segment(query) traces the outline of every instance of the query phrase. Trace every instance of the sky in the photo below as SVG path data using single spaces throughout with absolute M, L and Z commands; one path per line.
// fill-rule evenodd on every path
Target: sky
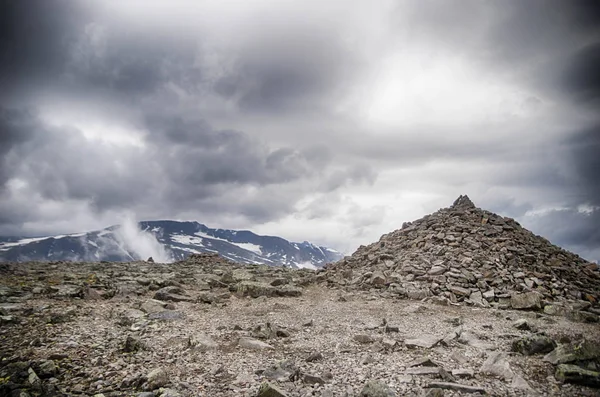
M 211 227 L 241 229 L 329 246 L 347 254 L 410 221 L 449 205 L 461 194 L 468 194 L 477 206 L 517 219 L 522 225 L 589 260 L 600 261 L 600 4 L 596 1 L 523 0 L 401 0 L 397 1 L 183 0 L 156 1 L 136 0 L 1 0 L 0 8 L 0 235 L 35 236 L 100 229 L 132 216 L 140 220 L 165 219 L 196 220 Z

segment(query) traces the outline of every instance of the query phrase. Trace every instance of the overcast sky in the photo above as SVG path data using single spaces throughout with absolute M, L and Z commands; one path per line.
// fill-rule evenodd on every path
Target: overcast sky
M 212 227 L 241 228 L 298 241 L 308 240 L 349 253 L 410 221 L 451 204 L 459 194 L 468 194 L 477 206 L 515 218 L 531 230 L 594 261 L 600 259 L 600 15 L 598 1 L 503 0 L 499 1 L 340 1 L 112 0 L 2 0 L 0 12 L 0 235 L 38 235 L 75 232 L 103 228 L 132 214 L 140 220 L 161 219 L 197 220 Z

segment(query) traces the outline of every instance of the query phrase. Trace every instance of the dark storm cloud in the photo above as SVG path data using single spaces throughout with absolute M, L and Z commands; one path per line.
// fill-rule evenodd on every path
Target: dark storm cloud
M 1 97 L 7 98 L 11 95 L 17 95 L 24 90 L 35 90 L 48 83 L 51 78 L 59 75 L 62 71 L 68 58 L 70 48 L 82 26 L 82 16 L 85 12 L 84 3 L 65 0 L 48 1 L 44 0 L 21 1 L 17 0 L 5 0 L 0 6 L 0 85 L 2 89 Z
M 581 204 L 600 206 L 600 122 L 572 136 L 567 140 L 566 145 L 569 151 L 569 159 L 573 167 L 576 178 L 576 192 Z
M 19 111 L 0 107 L 0 193 L 5 183 L 10 177 L 14 166 L 8 159 L 8 154 L 16 148 L 34 137 L 36 124 L 33 121 L 31 114 L 23 111 Z
M 589 106 L 600 111 L 600 41 L 589 45 L 577 51 L 568 62 L 560 80 L 561 86 L 568 95 L 571 98 L 578 103 Z
M 322 157 L 317 148 L 317 156 L 312 156 L 311 151 L 295 150 L 287 147 L 274 149 L 240 131 L 228 130 L 213 130 L 205 120 L 185 120 L 175 117 L 164 118 L 152 117 L 148 124 L 150 131 L 150 142 L 158 142 L 157 149 L 161 148 L 163 142 L 167 148 L 164 154 L 170 161 L 165 162 L 165 168 L 176 183 L 201 185 L 207 184 L 232 183 L 264 185 L 290 182 L 303 178 L 309 177 L 318 170 L 317 166 L 323 163 Z
M 578 253 L 587 260 L 600 262 L 600 229 L 597 227 L 600 222 L 600 210 L 590 211 L 592 212 L 579 211 L 575 209 L 564 209 L 562 210 L 553 210 L 543 214 L 526 217 L 523 221 L 523 226 L 535 231 L 538 234 L 548 239 L 555 244 Z
M 4 188 L 0 200 L 13 216 L 3 220 L 3 230 L 30 219 L 22 209 L 31 206 L 31 202 L 14 203 L 6 186 L 8 177 L 26 182 L 28 190 L 48 200 L 62 202 L 78 200 L 88 203 L 91 209 L 99 213 L 126 208 L 148 208 L 182 211 L 198 210 L 243 216 L 253 221 L 268 221 L 292 210 L 297 201 L 315 189 L 313 179 L 325 178 L 332 172 L 338 172 L 322 166 L 328 163 L 328 152 L 323 150 L 298 150 L 287 147 L 272 149 L 260 141 L 241 132 L 228 130 L 214 130 L 207 122 L 155 117 L 148 124 L 150 128 L 145 150 L 91 141 L 86 138 L 77 130 L 46 125 L 29 112 L 3 112 L 2 126 L 13 147 L 2 154 L 2 164 L 10 164 L 10 173 L 2 180 Z M 364 176 L 359 170 L 350 169 L 338 177 L 341 183 L 365 183 Z M 24 125 L 28 140 L 16 139 Z
M 68 84 L 85 88 L 112 92 L 135 98 L 151 94 L 168 82 L 176 83 L 183 89 L 193 92 L 196 86 L 201 80 L 201 70 L 194 65 L 197 41 L 192 38 L 184 38 L 156 35 L 150 38 L 147 31 L 126 27 L 116 26 L 108 21 L 88 23 L 80 32 L 78 39 L 71 47 L 68 62 L 65 67 L 65 78 Z

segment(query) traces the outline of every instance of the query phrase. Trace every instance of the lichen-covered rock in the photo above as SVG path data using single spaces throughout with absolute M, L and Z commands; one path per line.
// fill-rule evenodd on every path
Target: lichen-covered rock
M 257 397 L 288 397 L 288 395 L 276 386 L 268 382 L 263 382 L 261 385 L 257 395 Z
M 162 387 L 169 383 L 169 377 L 167 373 L 164 369 L 160 368 L 156 368 L 147 374 L 146 378 L 146 382 L 144 386 L 144 390 L 151 391 Z
M 264 283 L 251 281 L 243 281 L 237 284 L 237 293 L 242 296 L 249 296 L 253 298 L 257 298 L 261 296 L 272 297 L 276 292 L 276 288 L 270 285 Z
M 600 372 L 587 370 L 575 365 L 567 364 L 559 364 L 556 369 L 555 378 L 561 382 L 578 384 L 596 388 L 600 388 Z
M 556 346 L 556 342 L 547 336 L 539 335 L 529 336 L 518 339 L 513 341 L 512 346 L 512 350 L 520 353 L 527 356 L 537 354 L 543 354 L 551 352 Z
M 570 363 L 578 361 L 600 360 L 600 345 L 588 340 L 581 340 L 583 341 L 569 344 L 559 345 L 552 351 L 545 356 L 543 360 L 555 365 Z

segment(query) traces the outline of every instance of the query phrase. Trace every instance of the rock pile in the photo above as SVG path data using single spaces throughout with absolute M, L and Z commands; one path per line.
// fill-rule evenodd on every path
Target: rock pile
M 548 314 L 563 314 L 575 311 L 571 315 L 583 322 L 598 322 L 600 291 L 600 274 L 598 266 L 552 244 L 547 240 L 528 231 L 513 219 L 505 217 L 477 208 L 467 196 L 460 196 L 451 207 L 442 209 L 413 222 L 403 224 L 402 228 L 382 236 L 379 241 L 368 246 L 361 246 L 353 255 L 327 267 L 326 271 L 317 277 L 330 284 L 353 289 L 380 289 L 397 296 L 418 299 L 430 298 L 439 302 L 465 302 L 476 306 L 487 307 L 544 310 Z

